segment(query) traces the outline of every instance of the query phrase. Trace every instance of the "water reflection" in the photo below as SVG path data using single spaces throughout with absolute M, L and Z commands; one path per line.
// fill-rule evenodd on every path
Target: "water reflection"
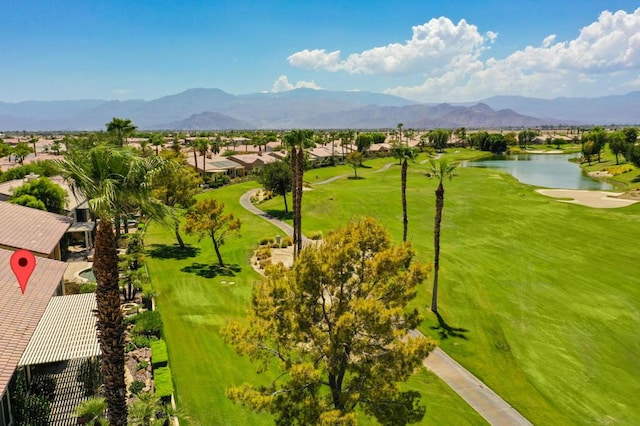
M 589 178 L 576 163 L 568 160 L 576 157 L 580 154 L 519 154 L 517 155 L 497 155 L 482 160 L 465 162 L 462 166 L 473 167 L 494 168 L 503 170 L 511 174 L 521 182 L 532 185 L 549 188 L 580 189 L 607 190 L 613 189 L 612 185 L 606 182 Z

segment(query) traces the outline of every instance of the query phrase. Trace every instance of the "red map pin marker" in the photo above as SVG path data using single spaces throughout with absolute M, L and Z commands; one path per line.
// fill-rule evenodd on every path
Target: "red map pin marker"
M 36 260 L 34 255 L 29 250 L 20 249 L 11 256 L 10 264 L 13 271 L 18 280 L 22 294 L 24 294 L 28 281 L 36 265 Z

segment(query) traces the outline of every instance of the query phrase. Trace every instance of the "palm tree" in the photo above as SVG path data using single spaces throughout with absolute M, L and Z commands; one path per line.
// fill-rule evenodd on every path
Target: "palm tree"
M 120 295 L 118 281 L 118 265 L 117 244 L 114 232 L 114 221 L 123 214 L 124 205 L 135 201 L 141 212 L 151 218 L 167 218 L 168 210 L 162 203 L 156 202 L 150 197 L 150 181 L 169 164 L 160 157 L 153 156 L 142 158 L 133 149 L 115 149 L 111 146 L 100 145 L 87 152 L 85 156 L 65 159 L 57 162 L 62 174 L 68 181 L 74 193 L 86 196 L 93 217 L 99 218 L 95 239 L 95 250 L 93 267 L 97 283 L 96 297 L 97 307 L 96 313 L 98 334 L 101 352 L 101 369 L 105 379 L 105 396 L 108 406 L 108 419 L 112 426 L 126 425 L 127 419 L 126 392 L 124 377 L 124 335 L 125 327 L 120 306 Z
M 435 222 L 434 229 L 434 277 L 431 308 L 432 312 L 438 313 L 437 303 L 438 287 L 439 258 L 440 254 L 440 232 L 442 216 L 442 212 L 444 205 L 444 189 L 443 182 L 446 177 L 452 179 L 455 174 L 456 165 L 450 164 L 444 159 L 441 159 L 436 162 L 430 159 L 430 173 L 429 177 L 433 177 L 438 179 L 439 183 L 435 192 L 436 198 Z
M 164 137 L 159 133 L 153 133 L 149 139 L 149 143 L 153 146 L 155 147 L 155 155 L 157 156 L 159 153 L 159 148 L 163 146 L 164 142 Z
M 312 144 L 313 131 L 309 130 L 294 130 L 284 135 L 284 142 L 290 149 L 290 157 L 292 173 L 293 222 L 293 235 L 294 257 L 299 253 L 302 248 L 301 215 L 301 211 L 303 190 L 303 179 L 305 154 L 304 149 Z
M 36 143 L 40 140 L 37 138 L 32 136 L 29 141 L 33 146 L 34 157 L 35 156 L 37 156 Z
M 408 160 L 414 160 L 416 157 L 416 153 L 414 149 L 405 146 L 401 153 L 402 164 L 401 171 L 401 192 L 402 198 L 403 220 L 403 242 L 407 242 L 408 226 L 407 202 L 406 197 L 407 176 L 408 164 Z
M 399 136 L 399 142 L 402 142 L 402 128 L 404 125 L 404 124 L 400 122 L 401 123 L 397 123 L 397 127 Z
M 113 135 L 115 141 L 117 146 L 122 147 L 124 146 L 124 142 L 126 138 L 135 132 L 137 128 L 130 119 L 124 119 L 113 117 L 112 121 L 106 124 L 107 132 Z

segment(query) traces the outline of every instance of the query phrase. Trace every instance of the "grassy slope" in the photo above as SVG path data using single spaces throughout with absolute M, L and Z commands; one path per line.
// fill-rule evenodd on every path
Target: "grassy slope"
M 640 374 L 640 367 L 634 358 L 640 349 L 639 327 L 640 279 L 637 274 L 636 244 L 640 236 L 640 205 L 614 210 L 600 210 L 557 202 L 533 192 L 533 188 L 519 183 L 510 176 L 487 170 L 459 168 L 459 176 L 447 183 L 442 240 L 440 308 L 448 325 L 466 329 L 466 339 L 452 337 L 442 340 L 442 347 L 499 393 L 536 424 L 629 424 L 640 418 L 640 408 L 635 401 L 640 388 L 636 379 Z M 385 224 L 398 241 L 401 235 L 401 216 L 398 166 L 379 174 L 362 170 L 363 180 L 342 179 L 306 192 L 303 203 L 303 227 L 305 232 L 331 229 L 361 215 L 372 214 Z M 433 223 L 435 182 L 424 178 L 425 166 L 414 164 L 409 167 L 409 236 L 421 257 L 428 261 L 432 258 Z M 438 337 L 435 318 L 428 316 L 422 330 Z M 426 313 L 430 286 L 419 294 L 420 306 Z M 270 200 L 263 208 L 280 208 Z
M 264 380 L 254 374 L 255 368 L 244 358 L 238 357 L 232 349 L 221 340 L 219 329 L 227 319 L 238 319 L 243 317 L 248 306 L 252 283 L 260 277 L 247 265 L 251 253 L 260 238 L 282 233 L 263 220 L 245 212 L 238 204 L 239 196 L 256 183 L 245 183 L 206 193 L 205 197 L 214 196 L 240 217 L 243 223 L 241 238 L 228 240 L 222 251 L 225 262 L 241 265 L 242 269 L 235 277 L 219 276 L 211 278 L 200 276 L 215 259 L 211 242 L 205 239 L 199 243 L 188 237 L 184 239 L 194 249 L 190 256 L 182 259 L 171 258 L 170 247 L 175 243 L 172 233 L 157 226 L 151 227 L 146 238 L 146 245 L 150 252 L 148 262 L 157 295 L 158 305 L 163 318 L 178 400 L 190 416 L 190 424 L 217 425 L 273 424 L 270 415 L 256 415 L 230 402 L 225 396 L 225 389 L 234 384 Z M 408 386 L 421 391 L 428 406 L 424 424 L 445 424 L 467 425 L 484 424 L 483 420 L 439 379 L 426 371 L 422 371 L 409 381 Z M 276 201 L 278 209 L 283 209 L 280 196 Z M 235 285 L 229 286 L 228 281 L 234 281 Z M 185 267 L 195 272 L 188 272 Z

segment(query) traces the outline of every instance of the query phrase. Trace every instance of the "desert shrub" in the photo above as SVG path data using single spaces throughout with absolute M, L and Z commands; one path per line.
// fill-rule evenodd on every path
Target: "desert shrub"
M 272 256 L 271 249 L 268 247 L 261 247 L 263 248 L 259 248 L 256 252 L 256 257 L 259 261 L 260 260 L 268 258 Z
M 162 367 L 154 370 L 154 374 L 155 394 L 159 397 L 164 400 L 171 397 L 173 390 L 171 372 L 170 367 Z
M 136 370 L 143 370 L 147 368 L 149 364 L 149 362 L 148 361 L 143 359 L 144 360 L 139 361 L 136 366 Z
M 259 265 L 260 269 L 265 269 L 267 266 L 272 264 L 272 262 L 271 258 L 267 258 L 259 261 Z
M 267 238 L 263 238 L 259 241 L 259 245 L 261 245 L 261 246 L 269 244 L 269 239 Z
M 280 248 L 280 244 L 276 242 L 273 242 L 269 244 L 269 248 Z
M 286 236 L 282 238 L 281 243 L 281 247 L 287 247 L 293 245 L 293 238 L 290 236 Z
M 129 387 L 129 391 L 133 394 L 136 395 L 140 393 L 145 387 L 146 386 L 144 382 L 138 380 L 134 380 Z
M 155 369 L 159 367 L 163 367 L 167 365 L 168 361 L 168 354 L 165 340 L 160 339 L 155 341 L 151 342 L 151 357 L 152 367 Z
M 307 234 L 307 238 L 311 239 L 312 240 L 321 240 L 322 238 L 322 232 L 320 231 L 312 231 Z

